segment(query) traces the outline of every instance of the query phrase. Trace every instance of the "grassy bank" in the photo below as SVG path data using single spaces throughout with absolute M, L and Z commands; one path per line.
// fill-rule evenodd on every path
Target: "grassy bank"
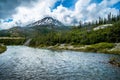
M 101 42 L 103 43 L 99 43 L 90 45 L 83 45 L 77 44 L 79 45 L 67 44 L 57 44 L 53 46 L 42 45 L 36 46 L 40 48 L 45 48 L 57 50 L 72 50 L 77 51 L 90 52 L 103 53 L 117 54 L 120 54 L 120 43 L 111 43 Z
M 27 40 L 23 37 L 0 37 L 0 43 L 2 43 L 6 45 L 20 45 L 25 44 L 23 43 Z
M 7 49 L 5 45 L 23 45 L 26 40 L 24 37 L 0 37 L 0 53 L 4 52 L 5 50 L 6 52 L 6 48 Z M 4 45 L 3 46 L 3 44 L 4 44 Z
M 3 52 L 7 50 L 5 49 L 7 49 L 5 45 L 0 44 L 0 53 L 4 53 Z

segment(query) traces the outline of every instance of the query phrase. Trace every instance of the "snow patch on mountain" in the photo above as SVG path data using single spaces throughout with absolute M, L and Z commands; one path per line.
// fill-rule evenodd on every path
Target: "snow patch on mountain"
M 52 18 L 53 17 L 46 17 L 42 19 L 31 24 L 27 25 L 28 26 L 32 27 L 33 26 L 55 26 L 59 27 L 64 26 L 61 22 L 57 20 Z

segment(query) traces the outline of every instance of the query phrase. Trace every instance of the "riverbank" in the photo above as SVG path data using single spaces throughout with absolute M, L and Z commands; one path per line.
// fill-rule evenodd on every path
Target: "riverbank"
M 6 51 L 7 47 L 5 45 L 1 44 L 0 45 L 0 53 L 4 53 L 2 52 Z
M 25 43 L 26 39 L 25 37 L 0 37 L 0 43 L 3 43 L 5 45 L 23 45 Z
M 44 45 L 40 46 L 42 45 L 38 46 L 38 48 L 44 48 L 56 50 L 72 50 L 76 51 L 89 52 L 105 53 L 114 54 L 120 54 L 120 43 L 109 43 L 101 42 L 103 43 L 99 43 L 90 45 L 78 45 L 64 44 L 57 44 L 53 46 L 42 46 Z

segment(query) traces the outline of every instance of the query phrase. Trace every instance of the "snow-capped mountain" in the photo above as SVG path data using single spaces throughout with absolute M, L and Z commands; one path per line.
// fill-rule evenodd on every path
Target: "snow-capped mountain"
M 60 27 L 64 26 L 61 22 L 57 20 L 52 18 L 53 17 L 46 17 L 42 19 L 33 23 L 28 25 L 29 26 L 31 27 L 36 26 L 49 26 L 56 27 Z
M 40 20 L 35 22 L 23 27 L 18 27 L 18 26 L 11 28 L 7 30 L 0 31 L 1 35 L 3 32 L 6 36 L 6 34 L 13 36 L 28 36 L 26 37 L 33 35 L 34 36 L 36 34 L 43 34 L 53 31 L 59 31 L 68 29 L 68 27 L 63 25 L 60 21 L 57 20 L 52 18 L 53 17 L 46 17 Z

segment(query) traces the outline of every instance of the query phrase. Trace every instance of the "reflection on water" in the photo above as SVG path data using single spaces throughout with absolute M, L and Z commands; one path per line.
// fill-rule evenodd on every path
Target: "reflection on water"
M 113 56 L 118 57 L 120 58 L 120 56 L 116 55 L 101 54 L 87 53 L 71 51 L 60 51 L 62 52 L 53 51 L 42 49 L 36 49 L 23 46 L 8 46 L 8 50 L 4 53 L 2 54 L 0 54 L 0 80 L 120 80 L 120 68 L 113 66 L 108 63 L 109 58 Z

